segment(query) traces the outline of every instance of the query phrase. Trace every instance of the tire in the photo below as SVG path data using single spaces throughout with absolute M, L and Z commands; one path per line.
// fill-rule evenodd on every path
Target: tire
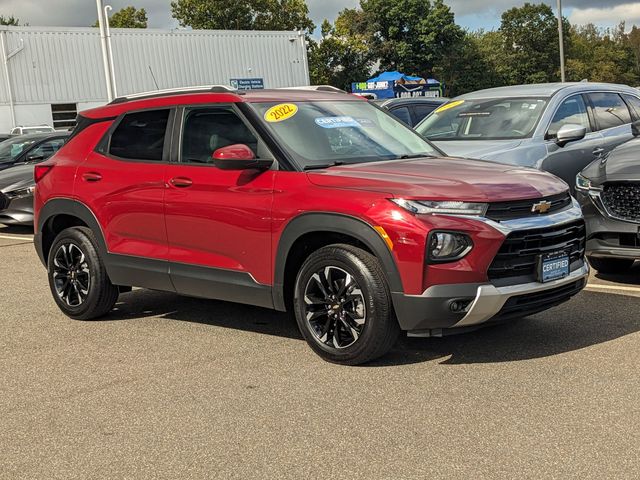
M 48 264 L 48 276 L 51 292 L 59 308 L 69 317 L 80 320 L 90 320 L 104 316 L 112 309 L 118 299 L 119 289 L 113 285 L 108 277 L 104 264 L 98 252 L 96 241 L 92 231 L 85 227 L 73 227 L 62 231 L 56 238 L 49 253 Z
M 371 361 L 387 353 L 397 340 L 400 329 L 393 310 L 390 292 L 382 269 L 378 260 L 368 252 L 350 245 L 337 244 L 321 248 L 310 255 L 303 264 L 296 278 L 294 296 L 294 307 L 296 319 L 302 335 L 313 350 L 324 359 L 330 362 L 346 365 L 357 365 Z
M 634 259 L 614 258 L 603 258 L 589 257 L 588 259 L 593 268 L 599 272 L 605 274 L 620 274 L 624 273 L 632 267 L 635 261 Z

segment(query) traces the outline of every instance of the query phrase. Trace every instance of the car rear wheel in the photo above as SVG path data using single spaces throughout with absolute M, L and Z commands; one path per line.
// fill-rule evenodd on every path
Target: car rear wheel
M 589 257 L 589 262 L 598 272 L 606 274 L 622 274 L 629 270 L 633 265 L 635 261 L 632 259 L 608 258 L 601 258 Z
M 92 231 L 84 227 L 73 227 L 63 231 L 57 236 L 49 253 L 48 264 L 48 273 L 50 288 L 58 307 L 68 316 L 75 319 L 86 320 L 94 319 L 105 315 L 112 309 L 116 302 L 119 294 L 118 288 L 111 283 L 107 275 L 105 267 L 99 255 L 96 242 Z
M 304 337 L 313 350 L 324 359 L 338 364 L 353 365 L 365 363 L 386 354 L 396 341 L 400 330 L 393 311 L 389 290 L 381 267 L 377 259 L 369 253 L 353 246 L 340 244 L 322 248 L 311 254 L 304 263 L 297 276 L 294 295 L 294 305 L 297 323 Z

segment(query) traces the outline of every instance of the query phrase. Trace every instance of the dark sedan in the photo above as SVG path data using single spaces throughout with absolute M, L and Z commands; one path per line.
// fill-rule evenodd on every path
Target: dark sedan
M 448 101 L 448 98 L 434 97 L 405 97 L 390 99 L 373 101 L 379 106 L 387 110 L 393 115 L 409 126 L 414 127 L 430 114 L 433 111 Z
M 640 160 L 640 138 L 636 138 L 612 150 L 607 156 L 590 164 L 576 178 L 576 195 L 583 209 L 587 225 L 587 255 L 593 267 L 601 273 L 623 273 L 631 268 L 636 260 L 640 260 Z
M 69 136 L 69 132 L 58 132 L 54 133 L 42 133 L 17 136 L 0 143 L 0 171 L 21 164 L 34 164 L 45 160 L 51 156 L 59 150 Z

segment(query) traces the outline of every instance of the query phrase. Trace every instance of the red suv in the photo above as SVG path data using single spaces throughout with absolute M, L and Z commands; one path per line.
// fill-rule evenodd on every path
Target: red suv
M 53 297 L 64 313 L 75 319 L 92 319 L 109 313 L 121 292 L 136 286 L 295 312 L 299 328 L 311 347 L 326 360 L 346 364 L 364 363 L 388 352 L 402 329 L 413 336 L 440 335 L 450 329 L 463 330 L 545 310 L 570 298 L 584 287 L 588 271 L 584 258 L 585 228 L 581 212 L 564 182 L 547 173 L 481 161 L 446 158 L 432 145 L 384 111 L 358 97 L 339 93 L 286 90 L 235 92 L 215 87 L 132 96 L 83 113 L 71 138 L 53 158 L 35 167 L 36 249 L 47 270 Z

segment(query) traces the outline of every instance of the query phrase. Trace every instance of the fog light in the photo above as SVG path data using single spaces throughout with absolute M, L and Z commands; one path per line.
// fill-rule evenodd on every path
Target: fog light
M 454 300 L 450 302 L 449 306 L 451 313 L 466 313 L 472 301 L 473 300 L 467 299 L 457 299 L 459 300 Z
M 473 246 L 471 239 L 466 234 L 453 232 L 440 232 L 436 231 L 430 233 L 427 241 L 428 249 L 428 261 L 432 263 L 439 263 L 456 261 L 467 255 Z

